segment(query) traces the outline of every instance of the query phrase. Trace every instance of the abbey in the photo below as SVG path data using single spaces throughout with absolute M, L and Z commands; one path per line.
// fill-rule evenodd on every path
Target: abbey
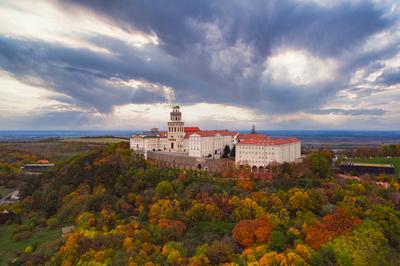
M 130 148 L 144 155 L 147 160 L 147 152 L 156 152 L 173 156 L 183 156 L 199 158 L 219 159 L 224 155 L 224 151 L 235 149 L 235 161 L 238 166 L 250 165 L 253 171 L 263 171 L 268 164 L 272 162 L 282 163 L 296 161 L 301 155 L 301 142 L 298 138 L 278 139 L 273 139 L 263 134 L 246 134 L 225 130 L 201 130 L 198 126 L 186 127 L 179 106 L 173 106 L 170 115 L 170 119 L 167 123 L 168 131 L 160 131 L 156 128 L 142 134 L 134 134 L 130 139 Z

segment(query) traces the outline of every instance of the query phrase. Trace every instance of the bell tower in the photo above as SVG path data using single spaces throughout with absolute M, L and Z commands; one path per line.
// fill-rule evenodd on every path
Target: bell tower
M 183 139 L 185 134 L 184 129 L 184 123 L 182 120 L 182 114 L 180 111 L 180 107 L 178 106 L 173 106 L 171 111 L 170 114 L 170 120 L 168 123 L 168 133 L 167 133 L 169 144 L 168 150 L 172 152 L 182 152 L 183 150 Z

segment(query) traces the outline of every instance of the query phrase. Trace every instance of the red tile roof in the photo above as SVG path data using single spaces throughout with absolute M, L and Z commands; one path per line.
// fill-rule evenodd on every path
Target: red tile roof
M 234 132 L 233 132 L 226 130 L 199 130 L 201 131 L 193 132 L 185 134 L 185 138 L 189 138 L 189 136 L 193 134 L 197 134 L 201 136 L 202 137 L 208 137 L 215 136 L 218 134 L 224 136 L 234 136 L 238 133 Z
M 266 135 L 262 134 L 244 134 L 240 133 L 237 138 L 238 140 L 243 141 L 241 140 L 256 139 L 260 140 L 265 139 L 272 139 Z
M 200 131 L 199 127 L 184 127 L 184 131 L 185 133 L 194 132 Z
M 167 131 L 159 131 L 160 138 L 166 138 L 167 136 Z
M 286 144 L 299 142 L 300 140 L 296 138 L 279 139 L 263 138 L 265 139 L 258 138 L 254 138 L 252 139 L 244 139 L 240 141 L 237 145 L 282 145 Z

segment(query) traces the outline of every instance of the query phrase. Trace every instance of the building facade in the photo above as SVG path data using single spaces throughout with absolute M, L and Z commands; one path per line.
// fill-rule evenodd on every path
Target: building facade
M 234 144 L 234 140 L 237 133 L 226 130 L 213 130 L 209 131 L 200 131 L 195 133 L 189 134 L 185 137 L 188 139 L 188 155 L 192 157 L 205 157 L 220 158 L 223 154 L 225 147 L 228 146 L 231 150 Z
M 170 112 L 170 120 L 168 123 L 168 131 L 167 135 L 169 144 L 168 148 L 169 152 L 184 152 L 185 148 L 184 146 L 183 139 L 185 135 L 184 128 L 184 123 L 182 120 L 182 113 L 180 112 L 180 108 L 179 106 L 175 106 L 173 107 L 172 108 L 172 112 Z
M 278 139 L 273 139 L 261 134 L 248 134 L 245 136 L 239 136 L 236 146 L 236 150 L 235 161 L 237 165 L 242 166 L 249 165 L 253 172 L 263 172 L 269 163 L 274 163 L 293 162 L 301 156 L 301 142 L 298 138 Z
M 289 162 L 293 162 L 301 156 L 301 142 L 297 138 L 279 139 L 273 139 L 265 135 L 253 133 L 249 134 L 243 134 L 226 130 L 201 130 L 197 127 L 185 127 L 185 123 L 182 119 L 182 114 L 179 106 L 173 106 L 170 115 L 170 119 L 167 123 L 168 131 L 159 131 L 155 129 L 145 133 L 132 135 L 130 142 L 131 149 L 143 154 L 147 160 L 147 152 L 179 153 L 182 156 L 200 158 L 219 159 L 223 155 L 225 147 L 228 146 L 231 150 L 235 147 L 236 151 L 235 160 L 236 164 L 240 166 L 249 165 L 253 171 L 260 171 L 265 169 L 268 164 L 274 162 L 278 163 Z

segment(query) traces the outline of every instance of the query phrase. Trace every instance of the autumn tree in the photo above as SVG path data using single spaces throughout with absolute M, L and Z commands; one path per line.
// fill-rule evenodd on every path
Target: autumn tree
M 169 240 L 174 239 L 176 240 L 182 237 L 186 228 L 185 224 L 181 221 L 177 220 L 161 219 L 159 221 L 159 225 L 162 231 L 163 239 Z
M 253 220 L 243 220 L 237 223 L 234 227 L 232 231 L 232 236 L 235 241 L 244 247 L 250 247 L 256 243 L 260 244 L 261 243 L 266 243 L 270 236 L 272 230 L 272 226 L 266 218 L 260 218 Z
M 169 181 L 168 181 L 165 180 L 158 183 L 155 189 L 156 196 L 159 198 L 166 198 L 170 197 L 173 193 L 174 192 L 174 188 L 173 187 Z
M 158 220 L 163 218 L 168 219 L 175 219 L 179 218 L 181 213 L 180 202 L 177 200 L 162 199 L 157 201 L 157 202 L 150 206 L 149 214 L 149 218 L 152 223 L 157 223 Z
M 323 217 L 322 221 L 317 222 L 313 225 L 305 230 L 306 232 L 306 240 L 314 249 L 318 249 L 324 244 L 328 241 L 342 234 L 349 232 L 354 224 L 360 224 L 361 220 L 357 217 L 352 217 L 349 212 L 342 208 L 338 208 L 335 213 L 327 215 Z
M 221 263 L 223 263 L 230 262 L 232 258 L 233 252 L 232 245 L 223 241 L 214 240 L 212 243 L 208 248 L 206 254 L 208 258 L 213 265 L 217 265 Z

